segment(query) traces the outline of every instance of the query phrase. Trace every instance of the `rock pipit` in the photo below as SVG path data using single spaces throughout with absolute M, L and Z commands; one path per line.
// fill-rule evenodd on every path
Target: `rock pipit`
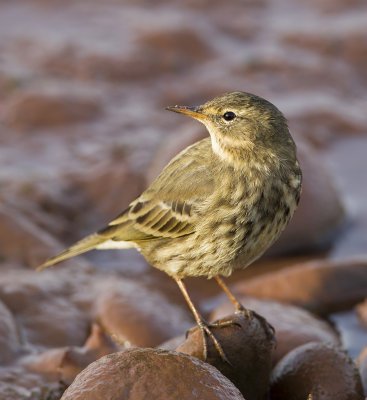
M 296 148 L 288 129 L 284 116 L 273 104 L 258 96 L 243 92 L 235 92 L 221 95 L 199 107 L 187 107 L 173 106 L 166 109 L 193 117 L 204 124 L 209 132 L 210 137 L 193 144 L 174 157 L 147 190 L 143 193 L 125 210 L 104 228 L 83 239 L 58 255 L 46 261 L 39 269 L 45 268 L 61 261 L 93 249 L 112 249 L 137 248 L 151 265 L 167 273 L 176 281 L 193 313 L 202 333 L 206 352 L 206 334 L 211 338 L 223 359 L 225 355 L 220 345 L 210 330 L 210 326 L 200 315 L 191 300 L 182 279 L 191 276 L 214 277 L 227 294 L 238 312 L 246 311 L 222 281 L 221 276 L 228 276 L 236 269 L 244 268 L 259 257 L 279 236 L 288 223 L 297 206 L 301 190 L 301 171 L 296 156 Z

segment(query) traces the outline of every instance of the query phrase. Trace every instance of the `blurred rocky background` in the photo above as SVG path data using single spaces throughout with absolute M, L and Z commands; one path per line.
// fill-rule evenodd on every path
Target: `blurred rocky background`
M 169 1 L 69 0 L 0 0 L 0 400 L 58 400 L 77 374 L 94 361 L 65 393 L 64 399 L 100 399 L 104 390 L 90 394 L 80 382 L 97 372 L 105 376 L 111 400 L 127 392 L 127 399 L 142 399 L 145 392 L 130 389 L 138 378 L 125 367 L 122 387 L 111 386 L 117 366 L 132 362 L 165 368 L 154 399 L 174 398 L 170 384 L 177 379 L 177 353 L 154 350 L 131 350 L 114 356 L 100 357 L 129 347 L 178 349 L 190 355 L 181 357 L 187 371 L 177 399 L 195 398 L 186 392 L 195 376 L 195 390 L 204 399 L 202 384 L 216 388 L 207 399 L 264 398 L 270 386 L 269 399 L 363 399 L 361 380 L 353 364 L 357 358 L 366 394 L 367 384 L 367 321 L 367 164 L 367 3 L 363 0 L 233 0 L 229 1 L 191 0 Z M 206 136 L 205 128 L 194 121 L 164 111 L 165 105 L 198 105 L 216 95 L 233 90 L 249 91 L 269 99 L 285 113 L 297 144 L 304 173 L 304 190 L 298 212 L 278 243 L 256 264 L 233 275 L 228 282 L 249 306 L 268 319 L 276 327 L 278 346 L 273 354 L 265 343 L 254 345 L 267 360 L 259 376 L 240 382 L 212 362 L 227 378 L 207 364 L 190 357 L 197 354 L 181 335 L 195 323 L 174 282 L 150 266 L 134 251 L 92 252 L 37 274 L 33 269 L 47 257 L 101 226 L 114 217 L 149 184 L 172 156 L 189 144 Z M 207 319 L 221 318 L 232 313 L 214 282 L 198 279 L 187 281 L 191 295 Z M 252 368 L 253 353 L 247 366 L 235 364 L 236 368 Z M 309 365 L 318 367 L 310 374 Z

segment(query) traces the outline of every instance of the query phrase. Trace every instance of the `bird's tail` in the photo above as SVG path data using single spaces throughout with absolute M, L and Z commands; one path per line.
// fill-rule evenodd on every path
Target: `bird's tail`
M 107 239 L 97 233 L 94 233 L 90 235 L 79 241 L 67 249 L 63 251 L 57 255 L 46 260 L 47 261 L 40 266 L 35 270 L 40 271 L 46 268 L 62 261 L 78 255 L 94 249 L 100 244 Z

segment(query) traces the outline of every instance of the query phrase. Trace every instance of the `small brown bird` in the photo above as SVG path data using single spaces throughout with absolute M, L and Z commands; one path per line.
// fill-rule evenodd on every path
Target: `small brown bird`
M 235 92 L 221 95 L 198 107 L 167 106 L 168 110 L 191 116 L 204 124 L 211 137 L 193 144 L 174 157 L 147 190 L 142 193 L 130 206 L 104 228 L 80 241 L 58 255 L 51 258 L 37 269 L 42 269 L 69 258 L 93 249 L 112 249 L 137 248 L 151 265 L 167 273 L 176 281 L 193 313 L 203 336 L 205 357 L 206 353 L 206 333 L 211 339 L 224 360 L 225 355 L 220 345 L 210 330 L 210 325 L 200 315 L 191 300 L 182 279 L 191 276 L 214 277 L 227 294 L 238 312 L 246 311 L 224 283 L 221 276 L 229 276 L 235 270 L 246 267 L 260 256 L 277 239 L 292 217 L 300 198 L 302 174 L 296 156 L 296 148 L 283 115 L 273 104 L 258 96 L 243 92 Z

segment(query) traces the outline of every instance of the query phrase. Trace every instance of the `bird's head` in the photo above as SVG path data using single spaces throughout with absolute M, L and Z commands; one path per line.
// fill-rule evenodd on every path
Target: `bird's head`
M 294 143 L 291 137 L 288 129 L 286 120 L 281 112 L 270 102 L 258 96 L 244 92 L 233 92 L 218 96 L 202 105 L 197 107 L 187 107 L 179 106 L 167 107 L 168 110 L 184 114 L 192 117 L 203 123 L 207 128 L 211 136 L 213 151 L 223 158 L 231 160 L 231 157 L 238 155 L 242 152 L 265 153 L 275 153 L 289 149 L 294 154 Z

